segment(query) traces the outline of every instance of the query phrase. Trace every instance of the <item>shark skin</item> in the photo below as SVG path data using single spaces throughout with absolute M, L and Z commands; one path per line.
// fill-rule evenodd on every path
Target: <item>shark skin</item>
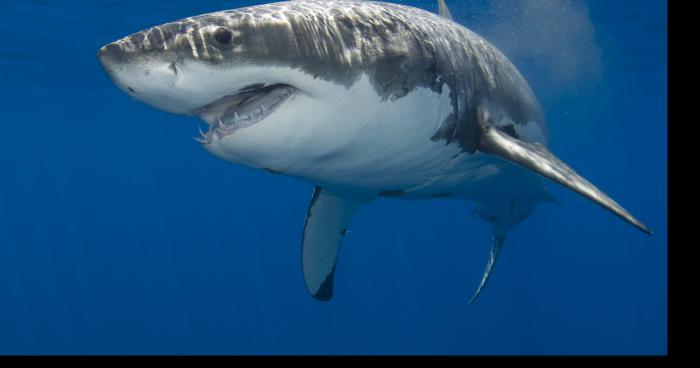
M 510 228 L 524 221 L 540 203 L 555 202 L 544 187 L 545 178 L 562 185 L 605 208 L 649 235 L 651 230 L 547 149 L 548 137 L 545 115 L 527 82 L 505 55 L 477 34 L 455 22 L 444 0 L 438 0 L 439 15 L 414 7 L 382 2 L 342 0 L 299 0 L 260 5 L 199 15 L 149 28 L 103 46 L 98 53 L 99 61 L 114 83 L 133 98 L 163 111 L 201 118 L 209 127 L 197 139 L 212 155 L 234 163 L 300 179 L 314 186 L 302 234 L 302 265 L 307 291 L 318 300 L 330 300 L 333 294 L 333 280 L 343 238 L 354 215 L 363 205 L 380 197 L 399 199 L 452 199 L 473 201 L 476 206 L 474 213 L 493 227 L 493 242 L 488 264 L 471 304 L 483 290 Z

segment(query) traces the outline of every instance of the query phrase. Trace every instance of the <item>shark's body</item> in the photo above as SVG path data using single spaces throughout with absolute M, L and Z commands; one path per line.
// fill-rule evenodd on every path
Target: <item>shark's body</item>
M 602 205 L 644 231 L 649 230 L 612 200 L 547 151 L 547 129 L 542 109 L 524 78 L 501 52 L 471 31 L 452 21 L 443 0 L 439 1 L 441 16 L 407 6 L 379 2 L 307 0 L 270 4 L 202 15 L 151 28 L 103 47 L 98 56 L 117 85 L 137 99 L 169 112 L 199 116 L 211 126 L 200 138 L 205 149 L 222 159 L 306 180 L 316 186 L 305 222 L 302 259 L 307 290 L 322 301 L 332 296 L 332 282 L 342 238 L 354 213 L 364 204 L 379 196 L 406 199 L 454 198 L 475 201 L 477 214 L 494 226 L 494 242 L 489 263 L 476 295 L 482 289 L 509 228 L 526 218 L 538 203 L 551 200 L 542 183 L 543 176 L 562 184 Z

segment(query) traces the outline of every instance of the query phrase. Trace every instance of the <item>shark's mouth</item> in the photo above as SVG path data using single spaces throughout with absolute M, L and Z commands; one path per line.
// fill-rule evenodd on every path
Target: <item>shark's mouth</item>
M 273 113 L 296 93 L 297 89 L 292 86 L 284 84 L 265 85 L 259 84 L 244 87 L 235 94 L 226 96 L 201 108 L 191 112 L 192 115 L 198 115 L 209 124 L 208 132 L 201 132 L 197 140 L 205 144 L 210 144 L 215 139 L 219 140 L 234 133 L 235 131 L 249 127 L 262 121 Z

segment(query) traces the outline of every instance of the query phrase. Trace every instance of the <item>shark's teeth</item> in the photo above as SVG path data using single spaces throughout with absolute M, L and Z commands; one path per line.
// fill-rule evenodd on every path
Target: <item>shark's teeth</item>
M 297 90 L 292 86 L 280 84 L 241 91 L 235 95 L 227 96 L 219 101 L 200 108 L 195 112 L 201 116 L 208 115 L 209 120 L 204 119 L 210 123 L 210 128 L 206 135 L 208 143 L 225 137 L 241 129 L 247 128 L 265 119 L 295 94 Z
M 210 136 L 209 132 L 206 133 L 202 131 L 201 127 L 198 127 L 198 133 L 199 135 L 195 137 L 193 137 L 194 140 L 202 144 L 205 144 L 210 143 Z

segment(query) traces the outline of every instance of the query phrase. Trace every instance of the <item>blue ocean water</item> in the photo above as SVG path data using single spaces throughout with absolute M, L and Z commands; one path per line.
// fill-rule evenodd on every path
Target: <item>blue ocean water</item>
M 361 210 L 353 222 L 339 261 L 334 299 L 322 304 L 305 291 L 300 264 L 300 233 L 312 188 L 303 182 L 238 166 L 212 157 L 193 140 L 199 123 L 193 118 L 171 115 L 132 100 L 113 85 L 94 57 L 100 46 L 146 27 L 201 13 L 262 3 L 258 0 L 166 1 L 144 0 L 100 1 L 13 0 L 0 2 L 0 34 L 5 35 L 0 52 L 0 95 L 3 133 L 0 161 L 0 354 L 631 354 L 665 354 L 667 350 L 667 6 L 665 1 L 447 1 L 457 21 L 480 33 L 509 55 L 533 86 L 550 122 L 551 150 L 655 230 L 649 237 L 588 201 L 550 182 L 547 186 L 562 204 L 540 206 L 528 220 L 512 231 L 486 290 L 472 307 L 466 303 L 477 286 L 489 252 L 489 226 L 479 221 L 468 221 L 473 206 L 462 202 L 378 200 Z M 400 2 L 436 11 L 433 0 Z

